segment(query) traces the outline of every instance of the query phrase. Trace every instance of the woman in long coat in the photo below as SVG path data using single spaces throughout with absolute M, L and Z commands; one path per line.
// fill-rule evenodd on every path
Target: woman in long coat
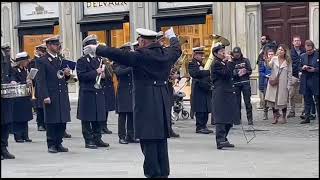
M 32 107 L 31 95 L 26 97 L 20 97 L 14 98 L 13 109 L 13 129 L 14 137 L 15 141 L 19 143 L 28 142 L 32 142 L 28 135 L 28 121 L 32 120 L 33 118 Z M 19 53 L 17 54 L 16 63 L 19 63 L 18 64 L 14 69 L 15 76 L 17 80 L 18 83 L 23 84 L 31 83 L 31 80 L 27 80 L 28 71 L 27 68 L 29 56 L 28 57 L 27 53 L 23 52 L 24 53 Z
M 275 56 L 270 60 L 269 60 L 268 64 L 271 69 L 271 74 L 268 83 L 265 98 L 266 101 L 268 101 L 268 107 L 272 107 L 274 119 L 273 118 L 272 124 L 276 124 L 277 123 L 280 116 L 279 113 L 279 109 L 283 110 L 282 111 L 282 119 L 279 123 L 286 123 L 286 116 L 289 94 L 289 87 L 291 82 L 292 74 L 292 67 L 289 49 L 283 44 L 280 44 L 278 48 L 276 56 Z M 277 78 L 275 77 L 279 77 L 279 83 L 275 85 L 270 85 L 270 80 Z

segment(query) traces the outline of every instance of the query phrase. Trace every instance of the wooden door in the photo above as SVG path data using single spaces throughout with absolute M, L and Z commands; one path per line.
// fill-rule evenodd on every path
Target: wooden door
M 292 41 L 292 37 L 295 35 L 300 35 L 301 37 L 302 43 L 309 38 L 309 2 L 301 2 L 279 3 L 273 3 L 267 2 L 269 3 L 262 3 L 262 22 L 263 26 L 262 33 L 264 35 L 269 35 L 272 40 L 276 40 L 277 44 L 283 43 L 291 47 Z

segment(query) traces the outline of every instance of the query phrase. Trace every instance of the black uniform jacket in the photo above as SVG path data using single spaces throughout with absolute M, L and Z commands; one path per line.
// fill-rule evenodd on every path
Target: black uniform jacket
M 134 52 L 125 52 L 119 49 L 100 46 L 97 47 L 96 54 L 100 56 L 106 57 L 118 63 L 132 67 L 133 75 L 133 115 L 134 121 L 135 137 L 139 139 L 163 139 L 169 137 L 170 119 L 171 106 L 170 105 L 170 95 L 167 84 L 168 77 L 171 66 L 178 58 L 181 54 L 181 48 L 177 38 L 170 38 L 170 47 L 164 48 L 158 43 L 153 43 L 147 47 L 138 49 Z

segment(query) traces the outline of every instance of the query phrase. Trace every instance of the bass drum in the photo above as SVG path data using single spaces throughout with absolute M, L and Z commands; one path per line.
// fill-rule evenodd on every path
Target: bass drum
M 24 97 L 31 96 L 31 87 L 26 84 L 1 84 L 1 97 L 4 98 L 11 98 Z

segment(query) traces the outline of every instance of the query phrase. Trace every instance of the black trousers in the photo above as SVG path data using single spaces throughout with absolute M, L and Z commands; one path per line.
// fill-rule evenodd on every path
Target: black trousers
M 9 128 L 10 124 L 1 124 L 1 148 L 6 147 L 8 146 L 9 130 Z
M 315 106 L 317 111 L 317 113 L 319 117 L 319 95 L 314 95 L 311 88 L 312 88 L 313 85 L 311 84 L 314 83 L 310 80 L 307 80 L 307 84 L 304 96 L 304 110 L 306 117 L 309 117 L 312 111 L 312 107 L 314 103 Z
M 36 112 L 37 116 L 36 120 L 38 128 L 40 126 L 41 126 L 45 127 L 44 118 L 44 112 L 43 108 L 36 108 Z
M 148 178 L 161 177 L 165 177 L 169 176 L 170 172 L 169 161 L 168 152 L 167 139 L 140 139 L 140 143 L 141 149 L 145 157 L 143 167 L 144 171 L 144 175 Z
M 118 121 L 118 135 L 120 139 L 130 138 L 134 138 L 133 118 L 133 113 L 131 112 L 119 112 Z
M 228 141 L 227 136 L 231 127 L 232 127 L 232 124 L 216 124 L 216 144 L 218 145 L 222 142 Z
M 207 128 L 208 116 L 209 113 L 207 112 L 195 112 L 196 120 L 196 130 L 199 130 Z
M 46 132 L 47 140 L 47 144 L 48 148 L 52 146 L 56 146 L 62 144 L 63 140 L 63 136 L 66 128 L 66 123 L 46 123 L 46 128 L 47 128 Z
M 108 110 L 106 113 L 106 120 L 104 121 L 100 121 L 100 123 L 101 129 L 106 128 L 107 128 L 108 114 Z
M 101 129 L 100 122 L 96 121 L 81 121 L 82 129 L 82 133 L 86 144 L 93 142 L 97 140 L 101 139 L 102 135 L 101 134 Z
M 242 93 L 246 109 L 247 119 L 248 121 L 252 121 L 253 115 L 252 117 L 252 112 L 251 95 L 251 87 L 249 83 L 245 83 L 241 84 L 235 85 L 236 89 L 237 102 L 240 110 L 239 113 L 240 118 L 238 119 L 241 121 L 241 93 Z M 241 123 L 241 122 L 235 122 L 233 123 L 237 125 Z
M 22 139 L 24 140 L 29 138 L 28 133 L 28 121 L 24 122 L 13 122 L 13 131 L 15 140 Z

